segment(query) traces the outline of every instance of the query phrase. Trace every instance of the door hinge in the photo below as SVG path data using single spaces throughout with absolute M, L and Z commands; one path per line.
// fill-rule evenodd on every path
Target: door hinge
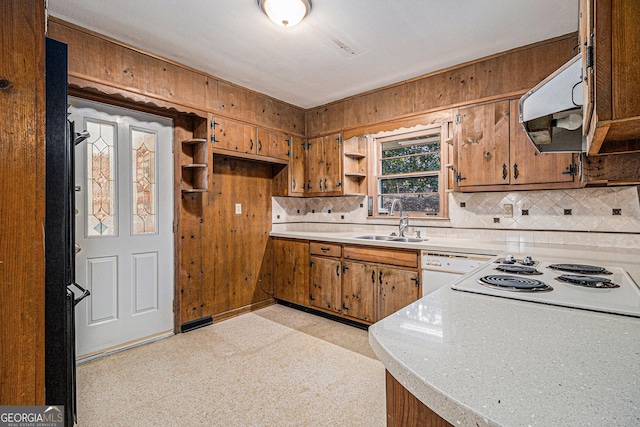
M 286 154 L 287 157 L 291 157 L 291 152 L 289 149 Z
M 340 181 L 337 183 L 337 187 L 340 188 L 342 187 L 342 181 Z
M 455 122 L 456 124 L 460 124 L 463 117 L 467 116 L 462 114 L 457 114 L 455 118 Z
M 172 230 L 174 234 L 177 233 L 177 223 L 174 221 L 172 225 Z
M 458 183 L 463 180 L 466 180 L 466 177 L 462 177 L 460 172 L 456 173 L 456 182 L 458 182 Z
M 594 51 L 593 46 L 586 46 L 586 68 L 588 69 L 593 68 L 594 62 Z
M 412 278 L 409 280 L 414 281 L 415 285 L 415 287 L 419 287 L 419 280 L 416 276 L 416 278 Z
M 578 168 L 576 164 L 575 163 L 568 165 L 565 172 L 562 172 L 562 174 L 573 176 L 576 176 L 578 173 Z
M 210 139 L 211 143 L 214 144 L 218 142 L 219 142 L 215 137 L 215 129 L 218 124 L 213 119 L 210 123 L 211 132 Z
M 335 139 L 337 140 L 338 144 L 342 144 L 342 138 L 343 137 L 339 136 Z
M 309 263 L 309 268 L 312 268 L 314 264 L 314 262 L 310 260 Z

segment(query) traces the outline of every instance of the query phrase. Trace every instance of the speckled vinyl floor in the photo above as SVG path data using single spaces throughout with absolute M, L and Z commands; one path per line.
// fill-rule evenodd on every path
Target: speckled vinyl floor
M 384 368 L 370 349 L 366 331 L 332 321 L 280 305 L 275 305 L 193 331 L 119 353 L 78 366 L 78 427 L 158 426 L 385 426 L 385 403 Z

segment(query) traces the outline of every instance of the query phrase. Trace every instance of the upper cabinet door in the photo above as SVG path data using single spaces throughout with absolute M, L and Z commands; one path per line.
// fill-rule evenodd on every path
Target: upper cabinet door
M 342 147 L 340 134 L 336 134 L 324 137 L 324 151 L 325 173 L 322 184 L 324 192 L 339 192 L 342 188 Z
M 256 141 L 256 127 L 242 123 L 218 117 L 211 116 L 210 120 L 211 124 L 211 140 L 214 149 L 221 149 L 251 154 L 255 152 L 257 146 Z
M 308 139 L 307 162 L 307 193 L 317 193 L 322 192 L 322 186 L 324 177 L 325 163 L 323 145 L 323 140 L 322 136 L 317 138 Z
M 284 160 L 289 160 L 291 139 L 288 135 L 281 132 L 268 130 L 260 128 L 258 128 L 257 154 L 264 156 L 272 157 Z
M 500 185 L 509 183 L 509 100 L 496 102 L 469 107 L 459 109 L 454 125 L 454 142 L 457 153 L 457 159 L 458 187 L 486 185 Z
M 305 147 L 306 141 L 298 137 L 292 137 L 291 141 L 291 145 L 290 178 L 290 193 L 300 195 L 304 194 L 306 186 L 305 173 L 306 161 L 305 157 L 306 152 Z
M 577 154 L 569 153 L 548 153 L 542 154 L 537 151 L 527 136 L 518 120 L 518 100 L 510 100 L 511 106 L 510 147 L 509 182 L 513 185 L 574 182 L 576 174 L 571 173 L 577 162 Z

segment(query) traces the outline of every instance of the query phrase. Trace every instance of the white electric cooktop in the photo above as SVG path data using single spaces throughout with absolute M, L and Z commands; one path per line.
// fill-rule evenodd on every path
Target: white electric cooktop
M 609 313 L 640 317 L 640 286 L 621 268 L 575 262 L 557 261 L 540 261 L 516 257 L 513 261 L 507 257 L 508 264 L 503 259 L 491 263 L 462 280 L 452 285 L 451 289 L 493 296 L 554 305 Z M 559 270 L 556 266 L 569 268 L 569 271 Z M 560 278 L 564 278 L 577 283 L 563 282 Z M 515 271 L 501 271 L 500 268 Z

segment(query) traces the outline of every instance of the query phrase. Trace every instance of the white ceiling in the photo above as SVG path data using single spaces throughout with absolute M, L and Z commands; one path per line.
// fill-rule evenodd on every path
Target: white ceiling
M 254 0 L 48 0 L 49 14 L 117 39 L 126 43 L 303 108 L 308 108 L 516 47 L 577 31 L 578 27 L 578 0 L 312 0 L 312 10 L 303 22 L 292 28 L 282 28 L 270 22 Z

